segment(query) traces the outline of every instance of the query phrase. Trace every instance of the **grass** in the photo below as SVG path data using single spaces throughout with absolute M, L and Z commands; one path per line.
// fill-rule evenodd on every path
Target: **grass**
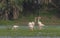
M 14 30 L 8 29 L 0 29 L 0 36 L 60 36 L 60 29 L 58 28 L 55 27 L 57 26 L 53 27 L 55 26 L 49 27 L 51 26 L 47 27 L 43 27 L 46 28 L 41 30 L 35 29 L 33 30 L 35 31 L 32 31 L 28 29 L 23 29 L 25 28 L 21 29 Z
M 10 21 L 12 20 L 0 20 L 0 25 L 12 25 L 16 23 L 20 24 L 18 25 L 25 24 L 26 24 L 30 21 L 34 21 L 34 17 L 30 16 L 32 17 L 19 18 L 21 19 L 15 20 Z M 41 16 L 42 18 L 41 19 L 42 23 L 47 24 L 56 24 L 54 25 L 59 24 L 60 24 L 60 19 L 57 19 L 57 18 L 53 16 L 49 17 L 45 16 Z

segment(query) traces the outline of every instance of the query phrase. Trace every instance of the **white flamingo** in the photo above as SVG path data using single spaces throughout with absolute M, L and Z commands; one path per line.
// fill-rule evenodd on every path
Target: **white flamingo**
M 33 21 L 28 23 L 28 25 L 31 31 L 32 30 L 33 31 L 36 20 L 36 19 Z M 35 22 L 34 23 L 34 21 L 35 21 Z
M 14 29 L 16 30 L 19 26 L 17 25 L 15 25 L 11 28 Z
M 41 17 L 38 17 L 38 21 L 39 29 L 41 30 L 43 26 L 46 26 L 40 21 Z

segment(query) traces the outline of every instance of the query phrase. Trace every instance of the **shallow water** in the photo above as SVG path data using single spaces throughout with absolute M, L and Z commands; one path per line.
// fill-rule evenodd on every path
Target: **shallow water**
M 18 36 L 19 37 L 15 36 L 16 37 L 8 36 L 0 36 L 0 38 L 60 38 L 60 37 L 56 37 L 44 36 L 40 36 L 36 37 L 35 35 L 35 37 L 31 37 L 25 36 L 26 37 Z
M 0 26 L 0 29 L 4 29 L 8 27 L 6 26 Z
M 55 28 L 59 29 L 60 27 L 60 25 L 48 25 L 44 26 L 45 30 L 47 28 Z M 6 26 L 2 25 L 1 24 L 0 29 L 3 29 L 10 28 L 11 30 L 12 26 L 10 25 L 4 25 Z M 29 27 L 24 25 L 21 25 L 21 27 L 20 25 L 18 29 L 29 29 Z M 38 26 L 34 26 L 35 29 L 38 29 Z
M 24 37 L 20 36 L 0 36 L 0 38 L 60 38 L 59 36 L 52 36 L 54 37 L 48 36 L 37 36 L 39 37 L 35 36 L 31 37 L 25 36 Z M 43 27 L 46 29 L 47 28 L 55 28 L 60 29 L 60 26 L 59 25 L 55 26 L 50 25 L 52 26 L 47 26 Z M 18 30 L 19 29 L 29 29 L 28 26 L 19 26 Z M 5 29 L 9 27 L 7 26 L 0 26 L 0 29 Z M 36 29 L 39 27 L 37 26 L 33 27 Z M 11 27 L 13 26 L 8 26 L 10 27 Z M 50 34 L 49 32 L 48 34 Z M 40 32 L 39 31 L 39 33 L 40 33 Z

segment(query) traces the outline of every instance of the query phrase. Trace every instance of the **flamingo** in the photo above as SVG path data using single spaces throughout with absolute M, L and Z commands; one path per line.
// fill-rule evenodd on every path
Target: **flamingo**
M 46 26 L 40 21 L 41 17 L 38 17 L 38 21 L 39 29 L 41 30 L 43 26 Z
M 28 23 L 28 25 L 31 31 L 32 30 L 33 31 L 36 20 L 36 19 L 33 21 Z M 34 23 L 34 21 L 35 21 L 35 22 Z
M 33 21 L 28 23 L 30 30 L 32 30 L 32 32 L 35 24 Z
M 20 26 L 16 25 L 15 25 L 11 28 L 14 29 L 16 29 Z

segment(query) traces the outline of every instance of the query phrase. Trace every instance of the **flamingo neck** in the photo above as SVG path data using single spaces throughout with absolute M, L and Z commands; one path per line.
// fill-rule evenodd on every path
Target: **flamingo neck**
M 40 21 L 38 18 L 38 23 Z

